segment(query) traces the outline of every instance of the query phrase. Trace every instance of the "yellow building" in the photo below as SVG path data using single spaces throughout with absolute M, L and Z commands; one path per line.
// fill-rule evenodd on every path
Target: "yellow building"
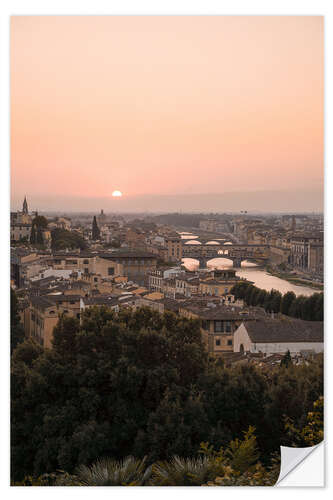
M 157 256 L 151 253 L 138 250 L 139 251 L 127 250 L 121 250 L 110 253 L 99 254 L 101 265 L 107 266 L 111 264 L 121 265 L 118 275 L 127 276 L 129 280 L 133 281 L 141 285 L 148 285 L 148 278 L 150 272 L 156 269 L 157 261 Z M 97 271 L 102 274 L 101 270 Z
M 32 225 L 28 223 L 22 223 L 24 222 L 20 223 L 15 223 L 11 224 L 10 229 L 10 239 L 12 242 L 16 242 L 25 239 L 28 241 L 30 240 Z
M 226 294 L 229 294 L 234 285 L 240 281 L 243 281 L 239 277 L 235 275 L 236 271 L 237 270 L 230 269 L 226 270 L 216 270 L 209 276 L 199 281 L 199 294 L 203 295 L 222 296 Z
M 72 317 L 80 317 L 80 295 L 67 295 L 61 294 L 59 295 L 50 295 L 31 297 L 30 302 L 30 306 L 25 311 L 24 318 L 25 336 L 34 338 L 42 345 L 47 348 L 51 348 L 52 346 L 53 330 L 56 325 L 61 314 L 65 314 Z
M 180 237 L 172 236 L 173 237 L 167 236 L 165 238 L 165 245 L 167 250 L 166 257 L 169 262 L 176 262 L 181 261 L 182 257 L 182 242 Z
M 195 299 L 179 305 L 179 314 L 185 317 L 193 319 L 199 319 L 200 323 L 203 342 L 210 355 L 218 356 L 226 352 L 233 352 L 233 344 L 234 332 L 242 322 L 244 317 L 240 308 L 229 306 L 221 305 L 220 301 L 210 302 Z M 254 319 L 251 314 L 247 314 L 247 320 Z
M 82 252 L 78 253 L 69 253 L 65 254 L 56 252 L 50 260 L 50 264 L 56 269 L 64 269 L 79 270 L 86 274 L 98 274 L 103 277 L 123 276 L 123 268 L 120 262 L 115 262 L 108 258 L 104 258 L 101 256 L 88 252 Z

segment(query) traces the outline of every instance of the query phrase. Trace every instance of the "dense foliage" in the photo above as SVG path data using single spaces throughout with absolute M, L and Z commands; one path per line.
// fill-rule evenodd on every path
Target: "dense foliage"
M 43 235 L 43 231 L 47 229 L 48 225 L 47 219 L 43 216 L 36 215 L 32 221 L 32 227 L 30 237 L 30 243 L 34 245 L 39 245 L 43 246 L 44 242 Z
M 23 326 L 20 320 L 18 304 L 18 300 L 15 292 L 11 287 L 10 292 L 10 335 L 11 353 L 19 343 L 23 342 L 24 338 L 24 331 Z
M 195 458 L 185 458 L 174 455 L 169 461 L 159 461 L 149 465 L 145 456 L 142 460 L 129 456 L 119 461 L 109 458 L 105 458 L 98 460 L 90 466 L 80 465 L 73 475 L 65 472 L 45 474 L 36 478 L 28 476 L 22 481 L 13 484 L 17 485 L 38 486 L 44 485 L 67 486 L 193 486 L 242 485 L 274 485 L 277 479 L 280 469 L 280 460 L 272 456 L 270 464 L 265 467 L 258 461 L 259 455 L 254 429 L 250 427 L 244 434 L 243 438 L 231 441 L 227 447 L 215 451 L 209 443 L 201 443 L 199 453 Z
M 285 366 L 268 372 L 259 370 L 252 365 L 243 365 L 226 368 L 219 362 L 208 360 L 201 339 L 199 323 L 167 313 L 162 315 L 149 309 L 140 309 L 136 311 L 122 310 L 118 313 L 102 308 L 93 308 L 84 313 L 81 323 L 75 318 L 61 317 L 54 331 L 53 350 L 44 349 L 29 339 L 16 348 L 12 356 L 11 413 L 12 434 L 11 439 L 12 479 L 19 482 L 27 475 L 37 476 L 61 469 L 72 475 L 80 465 L 85 466 L 108 457 L 118 461 L 132 455 L 139 461 L 145 457 L 147 466 L 157 462 L 170 461 L 175 454 L 185 460 L 197 457 L 200 443 L 209 442 L 213 448 L 228 447 L 233 440 L 235 451 L 239 445 L 238 439 L 249 426 L 255 426 L 258 449 L 263 466 L 269 465 L 272 452 L 278 451 L 281 443 L 287 445 L 292 442 L 290 434 L 285 431 L 285 417 L 291 419 L 295 428 L 302 429 L 313 403 L 323 394 L 322 361 L 318 360 L 302 366 Z
M 84 239 L 75 231 L 70 231 L 63 229 L 57 228 L 51 231 L 51 248 L 54 250 L 75 249 L 79 249 L 83 250 L 87 248 L 87 245 Z
M 232 287 L 231 292 L 238 299 L 243 299 L 247 305 L 264 307 L 266 311 L 277 313 L 280 312 L 286 315 L 305 320 L 314 321 L 323 321 L 324 311 L 324 300 L 323 293 L 315 293 L 308 297 L 301 295 L 297 297 L 294 292 L 289 291 L 283 295 L 278 291 L 273 289 L 269 292 L 244 281 L 241 281 Z

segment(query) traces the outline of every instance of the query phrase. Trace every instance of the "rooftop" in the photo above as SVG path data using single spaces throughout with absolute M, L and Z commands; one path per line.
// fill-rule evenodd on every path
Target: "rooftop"
M 116 298 L 110 295 L 97 295 L 97 296 L 85 298 L 82 299 L 85 305 L 101 305 L 114 306 L 118 304 L 118 298 Z
M 147 258 L 151 259 L 152 258 L 156 259 L 157 258 L 155 254 L 142 251 L 141 250 L 135 251 L 133 251 L 125 249 L 123 250 L 118 250 L 113 252 L 105 253 L 98 253 L 99 257 L 110 260 L 116 260 L 124 258 L 139 258 L 143 259 Z
M 263 343 L 280 342 L 278 343 L 297 342 L 323 342 L 323 322 L 315 321 L 306 321 L 284 317 L 281 319 L 262 319 L 257 321 L 245 322 L 245 327 L 252 342 Z
M 239 320 L 244 318 L 244 311 L 239 307 L 233 305 L 227 306 L 221 304 L 217 304 L 213 302 L 208 302 L 204 305 L 198 301 L 197 303 L 191 300 L 179 305 L 180 308 L 187 310 L 195 314 L 202 319 L 213 320 Z M 254 313 L 248 311 L 247 315 L 247 319 L 254 319 L 255 317 Z

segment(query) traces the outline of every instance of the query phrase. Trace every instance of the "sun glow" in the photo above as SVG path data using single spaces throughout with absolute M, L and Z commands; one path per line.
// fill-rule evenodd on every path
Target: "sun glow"
M 118 190 L 116 190 L 112 192 L 112 196 L 115 197 L 120 197 L 122 196 L 122 192 Z

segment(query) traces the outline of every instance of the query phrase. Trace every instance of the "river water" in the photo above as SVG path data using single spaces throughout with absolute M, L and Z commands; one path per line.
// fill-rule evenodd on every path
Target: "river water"
M 316 292 L 317 290 L 306 286 L 296 285 L 277 277 L 271 275 L 265 271 L 256 264 L 248 261 L 243 261 L 239 270 L 237 270 L 236 275 L 240 277 L 245 278 L 253 282 L 255 286 L 269 291 L 272 289 L 278 290 L 283 294 L 289 291 L 293 291 L 296 295 L 296 296 L 301 295 L 309 296 Z M 209 261 L 207 265 L 208 268 L 225 269 L 232 267 L 232 261 L 225 258 L 216 258 Z M 194 259 L 184 258 L 182 261 L 186 268 L 190 270 L 194 270 L 198 268 L 198 261 Z M 182 239 L 193 240 L 197 237 L 189 233 L 181 234 Z M 230 242 L 225 242 L 225 244 L 230 244 Z

